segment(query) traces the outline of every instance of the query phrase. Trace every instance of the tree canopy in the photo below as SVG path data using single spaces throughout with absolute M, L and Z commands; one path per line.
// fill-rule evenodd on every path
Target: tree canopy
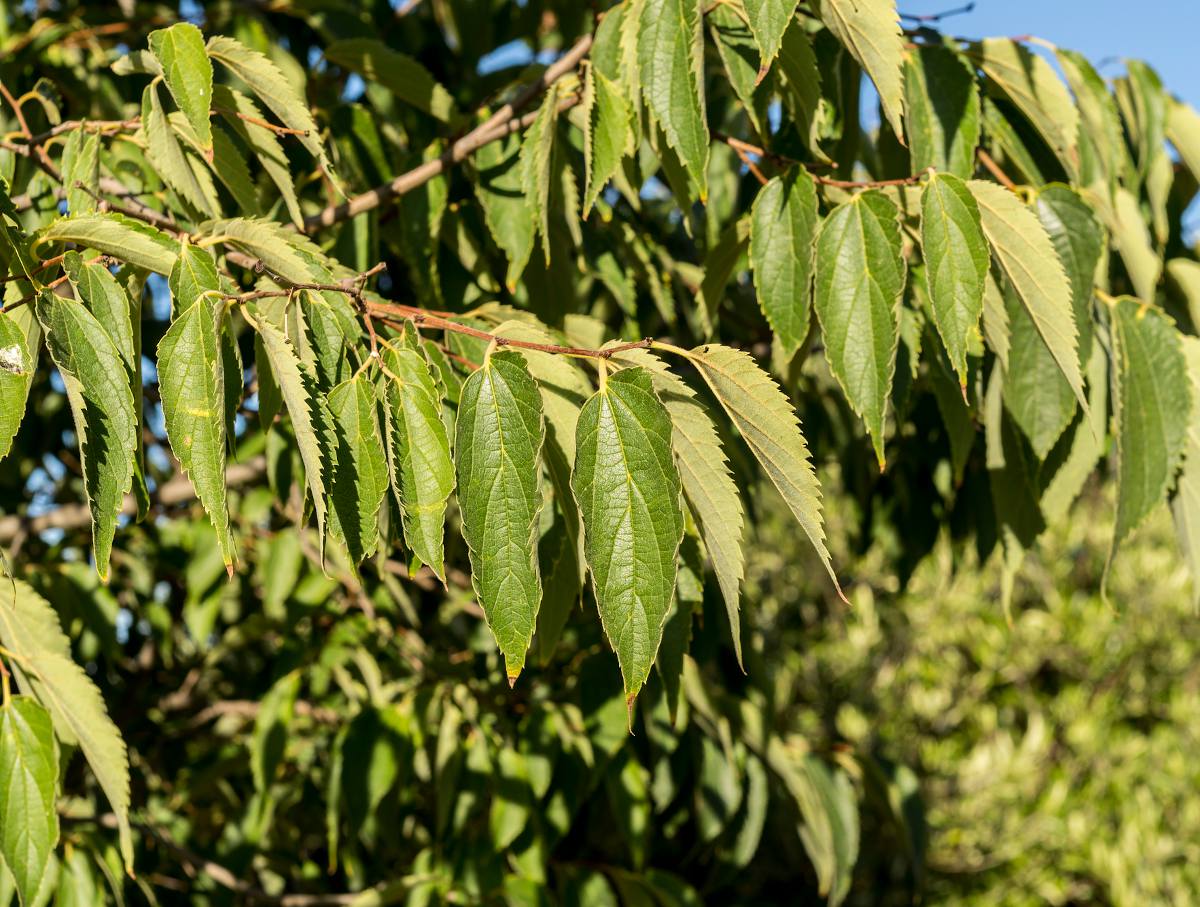
M 0 903 L 394 903 L 621 904 L 770 903 L 804 890 L 836 906 L 881 886 L 916 898 L 925 880 L 916 765 L 795 719 L 794 687 L 804 651 L 777 652 L 752 549 L 772 545 L 806 570 L 805 619 L 842 618 L 881 590 L 898 593 L 940 543 L 969 571 L 996 559 L 1006 616 L 1026 554 L 1094 487 L 1111 498 L 1105 579 L 1122 546 L 1162 504 L 1170 504 L 1183 562 L 1200 575 L 1200 256 L 1182 221 L 1200 180 L 1200 117 L 1139 60 L 1107 82 L 1081 54 L 1033 38 L 961 38 L 899 15 L 892 0 L 723 0 L 324 2 L 100 5 L 0 6 L 0 660 Z

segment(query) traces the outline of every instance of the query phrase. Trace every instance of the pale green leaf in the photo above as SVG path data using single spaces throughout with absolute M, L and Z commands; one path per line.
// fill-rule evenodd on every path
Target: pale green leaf
M 7 456 L 24 416 L 26 404 L 35 366 L 35 362 L 29 350 L 24 333 L 10 315 L 0 312 L 0 462 Z
M 965 60 L 948 46 L 923 45 L 908 53 L 905 64 L 905 120 L 912 170 L 918 173 L 931 167 L 940 172 L 947 172 L 968 180 L 975 171 L 975 152 L 980 140 L 981 122 L 980 102 L 975 74 Z
M 650 115 L 660 126 L 670 146 L 679 157 L 700 200 L 706 201 L 709 140 L 704 91 L 702 13 L 700 0 L 640 0 L 636 25 L 636 47 L 638 80 Z
M 85 491 L 92 516 L 94 551 L 97 573 L 107 580 L 110 554 L 119 513 L 132 484 L 138 425 L 128 373 L 120 354 L 98 319 L 79 303 L 43 290 L 37 301 L 36 314 L 46 334 L 47 347 L 64 381 L 80 445 Z
M 181 21 L 167 28 L 151 31 L 148 36 L 149 48 L 160 64 L 164 81 L 176 104 L 186 117 L 194 130 L 202 148 L 211 150 L 213 142 L 209 117 L 213 90 L 213 72 L 200 29 L 192 24 Z
M 1168 103 L 1167 138 L 1175 148 L 1182 160 L 1196 180 L 1200 181 L 1200 115 L 1195 108 L 1184 102 L 1171 98 Z
M 470 550 L 472 581 L 489 625 L 504 657 L 510 686 L 520 674 L 534 631 L 542 594 L 538 560 L 539 517 L 543 502 L 540 478 L 544 427 L 540 391 L 520 354 L 497 351 L 464 383 L 459 404 L 455 443 L 459 499 L 463 534 Z
M 227 506 L 225 476 L 226 438 L 224 370 L 218 334 L 218 321 L 222 314 L 214 297 L 201 295 L 175 318 L 158 345 L 158 374 L 164 420 L 168 439 L 184 473 L 188 476 L 215 529 L 226 570 L 232 573 L 236 555 Z M 185 246 L 180 264 L 187 258 L 190 247 Z
M 784 35 L 778 57 L 779 69 L 785 86 L 788 90 L 784 95 L 784 100 L 802 138 L 806 140 L 817 160 L 828 160 L 817 144 L 818 114 L 822 99 L 821 91 L 822 79 L 812 42 L 799 18 L 794 18 Z
M 925 263 L 925 274 L 933 319 L 961 385 L 965 387 L 967 380 L 967 351 L 973 337 L 978 335 L 985 285 L 990 259 L 980 220 L 978 205 L 962 180 L 950 174 L 935 174 L 928 182 L 921 196 L 921 242 Z
M 1112 395 L 1115 424 L 1117 464 L 1117 516 L 1109 562 L 1122 542 L 1166 496 L 1184 453 L 1192 409 L 1189 371 L 1180 334 L 1161 311 L 1124 296 L 1110 307 L 1113 354 Z
M 326 532 L 326 483 L 335 451 L 332 443 L 324 404 L 315 389 L 315 378 L 297 356 L 293 345 L 281 331 L 260 314 L 251 319 L 271 368 L 282 402 L 290 416 L 318 524 L 318 529 L 323 551 Z
M 303 222 L 291 169 L 287 156 L 277 136 L 272 130 L 258 124 L 253 120 L 262 120 L 262 113 L 254 102 L 244 94 L 227 86 L 217 85 L 214 89 L 213 101 L 214 107 L 222 116 L 230 130 L 240 138 L 257 159 L 278 190 L 293 224 L 299 228 Z
M 1113 239 L 1138 297 L 1144 301 L 1154 303 L 1156 296 L 1156 289 L 1162 270 L 1162 260 L 1153 247 L 1150 232 L 1136 197 L 1124 187 L 1117 189 L 1115 200 L 1115 222 L 1113 226 Z
M 392 488 L 401 510 L 405 540 L 414 554 L 440 577 L 444 577 L 443 539 L 446 502 L 456 483 L 446 429 L 441 417 L 441 398 L 423 355 L 411 349 L 390 349 L 383 352 L 382 360 L 387 378 L 386 401 L 388 445 Z
M 81 749 L 117 820 L 121 853 L 127 870 L 132 872 L 133 850 L 130 823 L 129 765 L 124 741 L 109 716 L 100 691 L 84 670 L 71 659 L 69 640 L 63 632 L 54 608 L 24 582 L 0 575 L 0 643 L 14 655 L 9 665 L 17 670 L 18 680 L 50 712 L 57 736 L 65 743 Z
M 884 115 L 899 140 L 903 141 L 904 90 L 903 81 L 904 44 L 894 0 L 813 0 L 812 5 L 826 26 L 862 66 L 877 88 Z
M 585 82 L 583 99 L 584 121 L 584 146 L 586 185 L 582 210 L 585 217 L 589 213 L 603 189 L 618 171 L 623 158 L 634 151 L 634 132 L 631 125 L 632 109 L 618 86 L 593 66 L 588 68 Z
M 0 705 L 0 853 L 3 857 L 3 864 L 12 874 L 22 904 L 30 905 L 37 893 L 59 837 L 59 825 L 56 805 L 59 759 L 50 715 L 35 699 L 25 696 L 16 696 Z
M 544 260 L 548 263 L 551 257 L 551 242 L 549 220 L 552 184 L 552 167 L 554 158 L 558 113 L 558 90 L 552 87 L 546 94 L 537 116 L 525 134 L 520 153 L 521 177 L 521 190 L 530 202 L 537 229 L 541 236 Z
M 1180 338 L 1187 365 L 1191 392 L 1192 406 L 1187 425 L 1187 436 L 1182 467 L 1170 501 L 1179 545 L 1192 578 L 1192 599 L 1194 607 L 1200 606 L 1200 338 L 1185 336 Z
M 1166 268 L 1167 274 L 1171 282 L 1182 297 L 1192 321 L 1193 325 L 1200 325 L 1200 262 L 1185 258 L 1173 258 L 1167 262 Z
M 221 63 L 250 88 L 253 93 L 289 128 L 301 131 L 299 141 L 314 157 L 337 187 L 338 181 L 320 138 L 307 101 L 297 92 L 277 66 L 269 58 L 228 36 L 216 35 L 210 38 L 207 44 L 209 56 Z
M 825 542 L 819 485 L 812 465 L 808 448 L 793 408 L 776 383 L 746 352 L 711 343 L 683 353 L 696 367 L 726 411 L 734 425 L 803 528 L 840 593 Z
M 1073 310 L 1078 331 L 1079 357 L 1082 368 L 1090 358 L 1093 334 L 1092 304 L 1097 267 L 1105 246 L 1105 235 L 1102 227 L 1092 210 L 1075 191 L 1062 184 L 1053 184 L 1042 189 L 1037 195 L 1036 208 L 1039 219 L 1050 237 L 1071 285 Z
M 99 134 L 80 128 L 70 133 L 64 146 L 61 161 L 62 183 L 66 191 L 69 214 L 86 214 L 94 212 L 97 207 L 96 195 L 99 181 Z
M 332 63 L 357 73 L 368 81 L 378 83 L 400 99 L 444 122 L 453 122 L 457 114 L 453 98 L 447 90 L 437 82 L 425 67 L 412 57 L 391 49 L 379 40 L 367 38 L 353 38 L 334 41 L 325 48 L 325 57 Z
M 878 190 L 862 192 L 832 211 L 823 223 L 817 242 L 814 306 L 822 328 L 828 360 L 853 409 L 865 420 L 881 469 L 884 463 L 884 427 L 894 374 L 899 337 L 899 301 L 905 285 L 906 271 L 901 251 L 899 212 L 893 203 Z
M 178 258 L 168 277 L 168 286 L 177 310 L 182 311 L 188 309 L 203 294 L 213 295 L 220 292 L 221 287 L 215 259 L 209 250 L 190 244 L 182 244 L 180 248 Z
M 1106 184 L 1112 186 L 1123 168 L 1120 162 L 1125 154 L 1125 142 L 1115 101 L 1105 82 L 1092 65 L 1082 54 L 1071 50 L 1054 48 L 1056 57 L 1078 106 L 1081 136 L 1086 135 L 1102 162 Z
M 141 268 L 165 275 L 169 274 L 176 260 L 178 244 L 165 234 L 142 222 L 114 213 L 74 216 L 55 221 L 40 230 L 34 241 L 35 246 L 49 242 L 70 242 L 86 248 L 93 248 Z
M 680 505 L 681 481 L 671 452 L 671 418 L 654 391 L 651 376 L 641 368 L 629 368 L 607 377 L 598 392 L 585 404 L 579 418 L 575 468 L 571 483 L 584 521 L 586 557 L 604 630 L 620 662 L 627 702 L 631 704 L 652 669 L 674 592 L 677 552 L 685 526 Z
M 389 486 L 388 468 L 377 412 L 375 391 L 369 379 L 360 374 L 332 388 L 327 399 L 337 443 L 337 468 L 333 476 L 331 522 L 335 532 L 345 540 L 352 561 L 358 563 L 375 553 L 378 542 L 377 518 Z
M 794 353 L 809 331 L 814 244 L 819 220 L 815 182 L 804 167 L 796 166 L 771 180 L 760 190 L 753 203 L 750 222 L 749 255 L 760 307 L 786 354 Z
M 744 4 L 750 26 L 761 53 L 761 69 L 766 70 L 773 61 L 780 48 L 784 34 L 795 15 L 795 4 L 790 0 L 745 0 Z
M 1059 158 L 1068 173 L 1076 173 L 1079 165 L 1077 138 L 1079 113 L 1067 88 L 1046 59 L 1008 38 L 987 38 L 972 47 L 971 54 L 979 67 L 1008 97 L 1034 126 Z
M 209 170 L 199 159 L 188 153 L 163 109 L 156 84 L 151 82 L 144 90 L 142 101 L 142 128 L 150 161 L 163 181 L 194 209 L 211 217 L 218 217 L 221 212 L 219 199 Z
M 1071 287 L 1051 240 L 1035 213 L 1009 191 L 995 183 L 973 180 L 967 183 L 979 206 L 983 229 L 996 259 L 1024 304 L 1039 333 L 1067 380 L 1076 399 L 1086 408 L 1078 352 L 1078 332 L 1075 321 Z

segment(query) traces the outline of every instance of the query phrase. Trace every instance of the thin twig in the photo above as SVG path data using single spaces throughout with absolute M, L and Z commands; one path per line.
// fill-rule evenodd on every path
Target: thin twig
M 1011 191 L 1017 192 L 1017 186 L 1013 180 L 1008 176 L 994 159 L 981 146 L 977 151 L 978 160 L 998 181 Z
M 816 183 L 832 187 L 849 189 L 862 188 L 879 188 L 883 187 L 918 184 L 924 175 L 923 172 L 912 176 L 882 180 L 840 180 L 813 173 L 812 177 Z M 771 159 L 781 163 L 799 163 L 766 150 L 749 142 L 714 131 L 713 137 L 729 146 L 748 166 L 753 167 L 746 155 L 752 154 L 762 159 Z M 761 173 L 754 172 L 760 182 L 765 184 L 766 180 Z M 807 164 L 801 164 L 810 171 L 814 168 Z

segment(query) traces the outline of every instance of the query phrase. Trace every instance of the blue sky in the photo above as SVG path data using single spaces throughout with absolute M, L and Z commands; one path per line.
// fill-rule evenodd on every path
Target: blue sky
M 1097 65 L 1107 60 L 1100 74 L 1108 78 L 1121 71 L 1120 58 L 1141 58 L 1156 68 L 1168 90 L 1200 108 L 1200 0 L 1034 0 L 976 0 L 974 11 L 944 20 L 940 27 L 946 32 L 971 38 L 1031 34 L 1083 53 Z M 965 4 L 956 0 L 899 0 L 900 12 L 914 14 L 934 13 Z

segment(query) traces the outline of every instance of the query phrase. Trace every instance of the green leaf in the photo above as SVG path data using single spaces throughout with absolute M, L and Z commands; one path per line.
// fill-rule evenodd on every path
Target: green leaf
M 634 131 L 631 125 L 632 109 L 617 84 L 611 81 L 592 65 L 587 71 L 583 97 L 584 123 L 584 146 L 586 185 L 582 210 L 585 217 L 589 213 L 606 185 L 618 172 L 622 159 L 634 152 Z
M 828 360 L 853 409 L 863 418 L 870 433 L 879 464 L 884 465 L 884 429 L 899 340 L 899 303 L 906 281 L 905 263 L 902 256 L 898 209 L 883 193 L 872 189 L 835 208 L 824 221 L 817 242 L 814 305 L 822 328 Z
M 862 66 L 877 88 L 883 113 L 898 139 L 903 142 L 904 91 L 903 86 L 904 43 L 894 0 L 813 0 L 812 6 L 826 26 Z
M 29 350 L 24 333 L 9 314 L 0 312 L 0 462 L 7 456 L 24 416 L 28 394 L 32 381 L 35 364 Z
M 132 834 L 128 817 L 130 804 L 128 759 L 124 742 L 110 718 L 99 690 L 84 670 L 71 659 L 69 640 L 63 632 L 54 608 L 23 581 L 0 576 L 0 642 L 14 656 L 9 663 L 21 684 L 50 712 L 57 736 L 65 743 L 81 749 L 117 819 L 121 852 L 127 871 L 133 872 Z
M 796 5 L 789 0 L 745 0 L 744 4 L 750 27 L 761 52 L 760 70 L 764 71 L 770 67 L 780 49 L 784 34 L 795 15 Z
M 441 399 L 424 356 L 410 349 L 390 349 L 383 352 L 382 361 L 388 380 L 386 388 L 387 435 L 392 489 L 400 507 L 406 543 L 415 555 L 440 577 L 444 578 L 443 536 L 446 502 L 455 485 L 455 476 L 446 429 L 441 417 Z
M 1042 493 L 1040 504 L 1047 523 L 1054 524 L 1066 515 L 1071 505 L 1083 490 L 1088 478 L 1092 474 L 1104 453 L 1107 437 L 1109 374 L 1109 365 L 1107 353 L 1099 344 L 1094 344 L 1088 364 L 1087 373 L 1089 396 L 1089 409 L 1076 429 L 1066 458 L 1057 469 Z
M 163 109 L 156 84 L 152 82 L 144 90 L 142 102 L 142 128 L 149 158 L 159 176 L 192 208 L 210 217 L 219 217 L 221 212 L 219 199 L 209 171 L 201 161 L 187 152 Z
M 92 515 L 94 553 L 98 575 L 107 580 L 109 559 L 119 513 L 132 483 L 138 424 L 126 366 L 106 330 L 84 306 L 44 290 L 36 302 L 37 317 L 46 333 L 47 346 L 65 384 L 80 446 L 85 492 Z
M 786 355 L 794 354 L 808 333 L 814 244 L 819 220 L 815 182 L 804 167 L 794 166 L 783 174 L 772 179 L 760 191 L 753 203 L 750 222 L 749 255 L 760 306 Z
M 636 25 L 636 47 L 638 80 L 650 115 L 661 128 L 670 146 L 678 154 L 702 203 L 707 200 L 707 173 L 709 153 L 709 136 L 706 115 L 703 68 L 703 41 L 701 5 L 697 0 L 640 0 L 639 15 Z
M 148 36 L 149 48 L 160 64 L 164 81 L 176 104 L 186 117 L 194 130 L 202 148 L 212 151 L 213 141 L 209 117 L 213 90 L 213 74 L 211 62 L 206 53 L 203 36 L 199 28 L 190 23 L 180 22 L 167 28 L 151 31 Z
M 737 487 L 730 473 L 723 447 L 709 412 L 688 385 L 666 367 L 662 361 L 645 351 L 631 350 L 617 357 L 643 366 L 652 374 L 656 390 L 670 416 L 672 424 L 672 446 L 685 497 L 697 524 L 724 598 L 736 657 L 742 663 L 740 623 L 740 585 L 743 577 L 744 557 L 742 546 L 743 510 Z
M 178 311 L 187 310 L 204 293 L 214 294 L 221 292 L 221 287 L 215 259 L 209 250 L 187 243 L 180 246 L 178 258 L 168 277 L 168 286 Z
M 744 11 L 736 11 L 732 4 L 717 4 L 706 13 L 705 20 L 732 87 L 755 133 L 759 135 L 769 134 L 768 106 L 771 99 L 771 84 L 760 85 L 760 75 L 765 78 L 766 70 L 760 68 L 760 50 L 744 17 Z
M 548 263 L 551 257 L 551 242 L 549 220 L 552 183 L 552 166 L 554 158 L 558 113 L 558 89 L 553 87 L 546 94 L 537 116 L 525 134 L 520 153 L 521 179 L 522 192 L 530 202 L 537 230 L 541 235 L 544 260 Z
M 504 656 L 510 685 L 514 684 L 521 671 L 534 631 L 542 594 L 538 560 L 539 518 L 543 502 L 540 478 L 542 449 L 545 433 L 540 392 L 521 355 L 510 352 L 496 352 L 463 385 L 458 411 L 455 445 L 462 530 L 470 551 L 472 581 L 489 625 Z
M 572 486 L 584 521 L 586 557 L 604 630 L 620 662 L 627 703 L 631 703 L 645 682 L 654 663 L 673 596 L 676 572 L 676 555 L 685 527 L 680 506 L 681 481 L 671 450 L 672 424 L 668 413 L 654 391 L 651 376 L 642 368 L 629 368 L 603 379 L 600 390 L 585 404 L 579 417 L 576 458 Z
M 256 124 L 253 120 L 262 120 L 262 113 L 252 100 L 240 92 L 223 85 L 216 85 L 214 89 L 213 101 L 214 107 L 222 116 L 230 130 L 241 140 L 254 155 L 277 188 L 294 226 L 302 228 L 303 220 L 288 159 L 278 138 L 272 130 Z
M 1180 548 L 1192 578 L 1192 595 L 1193 607 L 1200 606 L 1200 338 L 1185 336 L 1180 338 L 1187 365 L 1190 384 L 1192 409 L 1187 425 L 1187 437 L 1182 465 L 1176 486 L 1171 498 L 1171 507 Z
M 1137 199 L 1130 191 L 1122 187 L 1117 190 L 1115 198 L 1115 215 L 1116 221 L 1113 225 L 1113 239 L 1138 297 L 1144 301 L 1154 303 L 1156 296 L 1156 290 L 1162 269 L 1162 260 L 1153 247 L 1150 232 Z
M 948 47 L 935 45 L 923 45 L 907 54 L 904 75 L 906 110 L 905 120 L 912 170 L 916 174 L 931 167 L 942 173 L 951 173 L 963 179 L 969 179 L 975 171 L 975 152 L 980 140 L 981 124 L 981 108 L 975 74 L 961 55 Z
M 967 381 L 967 351 L 972 339 L 978 335 L 985 285 L 990 259 L 987 244 L 983 235 L 978 205 L 964 182 L 951 174 L 934 174 L 927 183 L 921 198 L 921 242 L 933 319 L 961 385 L 965 388 Z
M 167 437 L 184 473 L 188 476 L 215 529 L 226 570 L 232 575 L 236 554 L 227 508 L 225 471 L 226 443 L 224 368 L 218 335 L 218 321 L 223 313 L 212 296 L 198 296 L 171 324 L 159 343 L 157 352 L 160 392 Z M 188 256 L 189 246 L 185 246 L 179 263 L 205 256 Z
M 319 132 L 306 100 L 298 94 L 281 71 L 269 58 L 228 36 L 217 35 L 210 37 L 207 46 L 209 56 L 223 64 L 231 73 L 241 79 L 251 90 L 288 128 L 301 131 L 300 141 L 340 190 L 338 180 L 319 137 Z
M 438 83 L 423 65 L 408 55 L 393 50 L 378 40 L 366 38 L 354 38 L 335 41 L 326 47 L 324 53 L 328 61 L 358 74 L 368 81 L 377 82 L 400 99 L 444 122 L 452 123 L 457 115 L 454 100 L 448 91 Z
M 299 671 L 292 671 L 277 680 L 262 698 L 259 709 L 255 717 L 254 733 L 250 743 L 251 767 L 255 789 L 259 794 L 266 795 L 275 780 L 284 757 L 300 685 L 301 675 Z
M 1122 169 L 1121 161 L 1125 154 L 1125 142 L 1115 101 L 1106 83 L 1087 59 L 1076 51 L 1054 48 L 1056 57 L 1078 106 L 1081 138 L 1087 137 L 1102 161 L 1106 185 L 1110 186 L 1115 182 Z
M 80 128 L 71 132 L 64 147 L 61 162 L 62 182 L 67 194 L 68 211 L 72 214 L 85 214 L 95 212 L 97 205 L 95 194 L 98 188 L 99 172 L 99 134 Z
M 0 705 L 0 850 L 4 864 L 12 874 L 22 904 L 30 905 L 37 893 L 59 837 L 59 826 L 56 802 L 59 763 L 51 716 L 37 701 L 27 696 L 16 696 Z
M 1008 97 L 1033 125 L 1058 157 L 1068 173 L 1076 173 L 1079 165 L 1077 138 L 1079 115 L 1070 93 L 1046 59 L 1008 38 L 987 38 L 972 47 L 969 53 L 981 69 Z
M 388 489 L 389 479 L 387 461 L 377 414 L 376 395 L 370 380 L 361 374 L 333 387 L 327 398 L 337 445 L 337 469 L 333 477 L 331 526 L 345 541 L 352 560 L 356 564 L 375 553 L 378 542 L 377 518 Z
M 326 456 L 332 458 L 334 449 L 323 402 L 315 390 L 315 378 L 297 356 L 292 344 L 283 333 L 260 314 L 252 317 L 251 322 L 257 332 L 277 383 L 281 399 L 290 417 L 317 519 L 323 552 L 326 533 L 326 480 L 330 478 L 330 464 Z
M 979 206 L 983 229 L 996 259 L 1024 304 L 1039 333 L 1067 380 L 1077 400 L 1086 409 L 1078 351 L 1078 333 L 1075 322 L 1071 287 L 1051 241 L 1036 214 L 1008 190 L 994 183 L 973 180 L 967 183 Z
M 1003 395 L 1005 405 L 1013 419 L 1028 439 L 1038 460 L 1044 460 L 1071 422 L 1076 410 L 1076 402 L 1070 387 L 1028 313 L 1011 289 L 1006 295 L 1006 305 L 1010 328 L 1011 346 L 1008 363 L 1004 368 Z
M 744 352 L 713 343 L 683 353 L 696 367 L 722 405 L 749 448 L 780 493 L 809 538 L 835 585 L 841 594 L 825 543 L 819 486 L 798 420 L 789 402 L 775 382 Z
M 55 221 L 40 230 L 34 241 L 34 247 L 47 242 L 63 242 L 74 243 L 83 248 L 92 248 L 125 261 L 137 267 L 165 275 L 169 274 L 176 260 L 178 244 L 165 234 L 142 222 L 114 213 L 76 216 Z
M 233 197 L 241 212 L 249 216 L 255 216 L 261 213 L 257 192 L 245 157 L 226 131 L 218 125 L 212 127 L 213 143 L 213 152 L 210 167 L 212 171 Z M 178 115 L 174 113 L 171 118 L 173 123 Z
M 822 100 L 821 91 L 822 79 L 813 45 L 800 19 L 795 17 L 784 35 L 778 58 L 779 68 L 788 91 L 784 95 L 785 102 L 800 135 L 806 142 L 818 160 L 828 160 L 817 144 L 818 113 Z
M 698 305 L 697 314 L 701 317 L 702 333 L 707 336 L 711 335 L 717 319 L 720 305 L 724 297 L 726 288 L 749 244 L 750 224 L 749 218 L 743 216 L 729 226 L 710 247 L 703 264 L 703 277 L 697 299 Z
M 1112 398 L 1116 432 L 1117 478 L 1117 514 L 1109 563 L 1121 543 L 1165 497 L 1178 469 L 1187 441 L 1192 405 L 1188 366 L 1179 332 L 1161 311 L 1124 296 L 1110 307 L 1113 350 Z
M 1053 244 L 1071 285 L 1073 310 L 1078 331 L 1079 356 L 1081 367 L 1085 366 L 1090 358 L 1093 334 L 1092 304 L 1097 267 L 1105 246 L 1105 235 L 1102 227 L 1089 205 L 1073 190 L 1063 184 L 1052 184 L 1042 189 L 1037 195 L 1036 206 L 1037 214 Z
M 481 203 L 489 233 L 508 259 L 506 284 L 510 292 L 514 291 L 529 260 L 536 239 L 537 223 L 532 199 L 525 194 L 521 158 L 521 135 L 512 133 L 499 140 L 486 144 L 476 152 L 473 159 L 476 172 L 475 191 Z

